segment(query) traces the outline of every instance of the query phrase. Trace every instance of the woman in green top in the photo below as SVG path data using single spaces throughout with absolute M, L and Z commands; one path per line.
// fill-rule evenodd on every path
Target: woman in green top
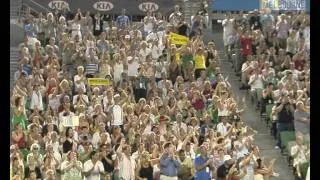
M 12 118 L 12 124 L 14 128 L 16 125 L 17 124 L 21 124 L 23 130 L 26 130 L 27 124 L 27 118 L 25 110 L 24 102 L 24 98 L 20 96 L 18 96 L 15 100 L 14 102 Z

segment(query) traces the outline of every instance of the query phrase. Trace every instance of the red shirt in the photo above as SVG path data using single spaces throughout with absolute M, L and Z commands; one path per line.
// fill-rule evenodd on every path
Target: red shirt
M 243 51 L 242 49 L 242 54 L 245 56 L 251 55 L 252 53 L 252 39 L 248 37 L 244 36 L 242 36 L 240 40 L 242 47 Z
M 297 60 L 294 62 L 295 68 L 296 69 L 300 71 L 303 71 L 305 65 L 305 61 L 301 60 Z

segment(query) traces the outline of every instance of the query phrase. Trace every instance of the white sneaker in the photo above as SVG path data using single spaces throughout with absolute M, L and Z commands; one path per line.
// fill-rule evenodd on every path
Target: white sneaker
M 279 146 L 275 146 L 275 149 L 280 149 L 280 147 Z
M 273 172 L 272 176 L 275 177 L 279 177 L 280 174 L 279 173 Z

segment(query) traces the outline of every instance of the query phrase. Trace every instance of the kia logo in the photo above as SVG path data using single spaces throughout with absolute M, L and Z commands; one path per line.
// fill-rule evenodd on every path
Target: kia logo
M 151 2 L 143 2 L 145 3 L 141 3 L 139 6 L 139 9 L 142 11 L 146 12 L 147 11 L 153 12 L 158 10 L 159 8 L 158 4 Z
M 99 11 L 109 11 L 113 9 L 114 5 L 112 3 L 105 1 L 99 1 L 101 2 L 97 2 L 93 4 L 93 8 Z
M 65 7 L 69 5 L 67 2 L 63 1 L 51 1 L 51 3 L 50 1 L 48 5 L 49 7 L 50 8 L 56 10 L 61 10 Z

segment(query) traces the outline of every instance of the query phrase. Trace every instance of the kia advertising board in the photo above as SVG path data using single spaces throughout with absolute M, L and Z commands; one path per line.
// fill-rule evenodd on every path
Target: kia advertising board
M 61 0 L 57 1 L 31 0 L 24 0 L 24 3 L 32 5 L 36 3 L 41 6 L 34 7 L 38 12 L 43 12 L 45 8 L 49 10 L 57 9 L 60 10 L 63 6 L 68 5 L 72 12 L 75 12 L 79 7 L 82 12 L 89 11 L 92 13 L 98 12 L 102 13 L 115 14 L 120 14 L 122 7 L 126 9 L 128 15 L 145 15 L 146 11 L 150 11 L 155 12 L 159 11 L 164 14 L 167 14 L 173 11 L 176 2 L 171 0 L 160 0 L 162 1 L 154 0 Z M 39 7 L 42 6 L 42 8 Z

